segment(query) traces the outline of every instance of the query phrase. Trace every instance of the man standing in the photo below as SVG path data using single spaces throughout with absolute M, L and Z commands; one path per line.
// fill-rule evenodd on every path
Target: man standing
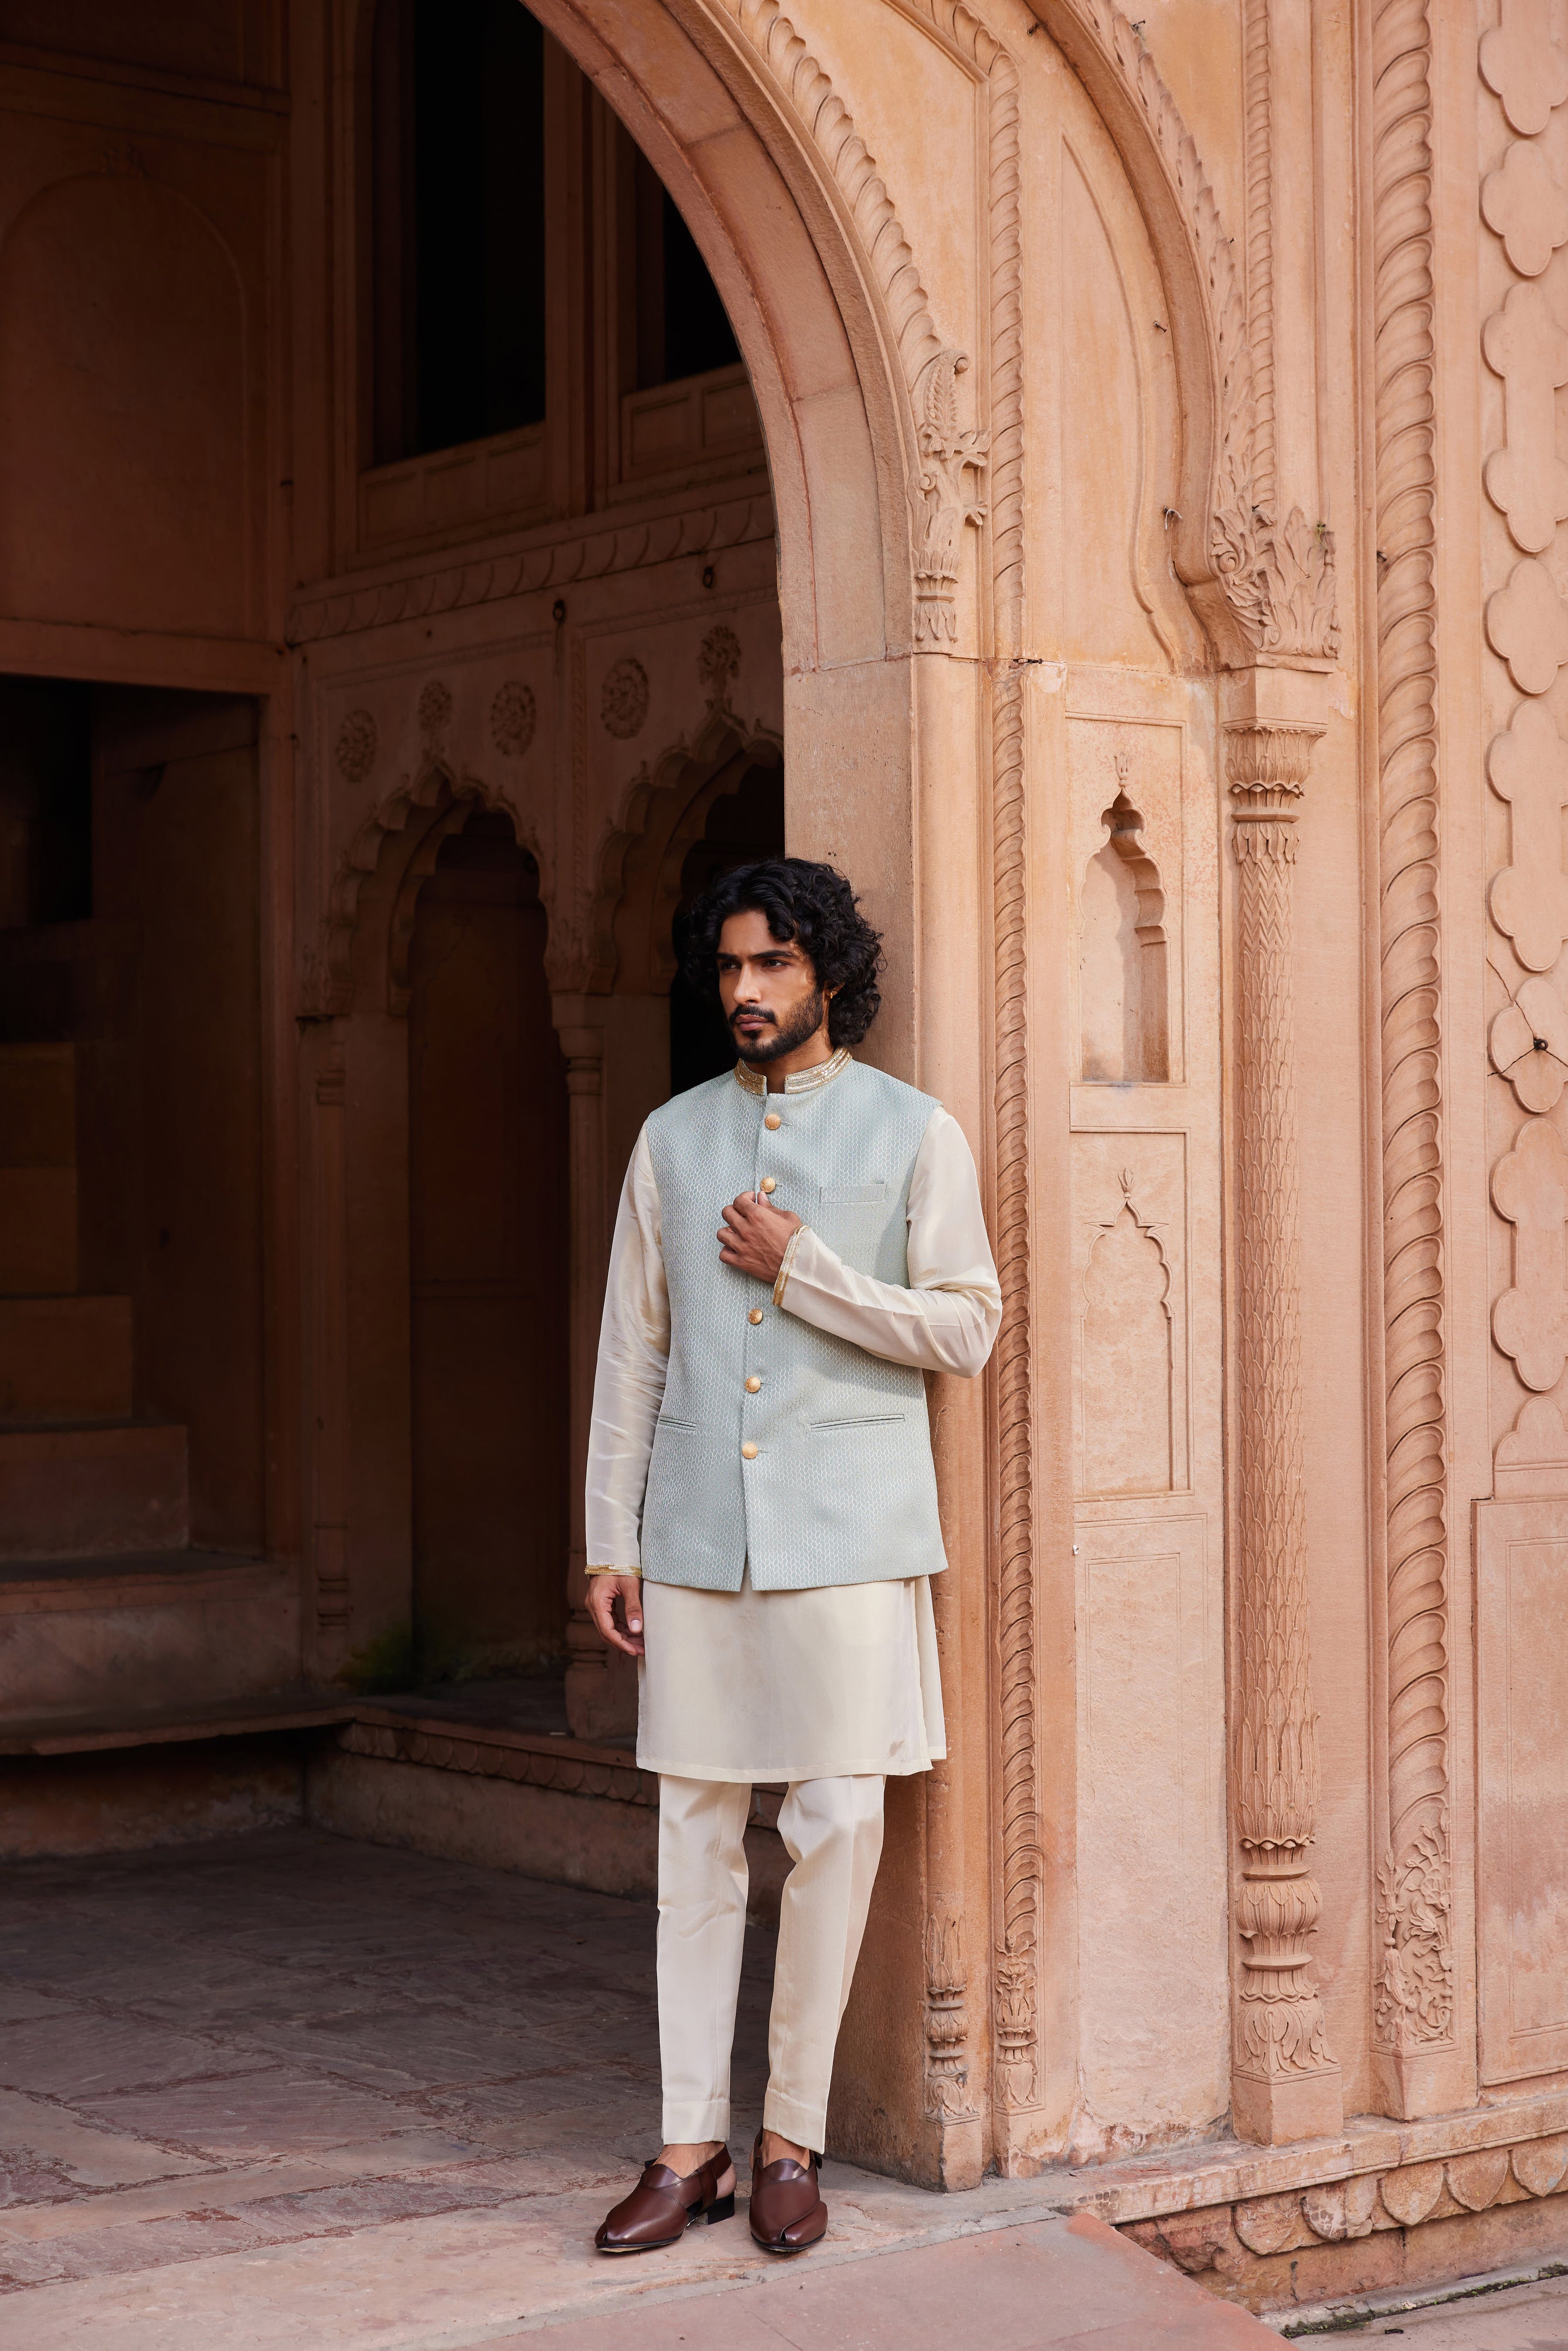
M 748 1886 L 743 1841 L 754 1782 L 787 1782 L 779 1827 L 794 1865 L 783 1889 L 769 2041 L 769 2085 L 751 2171 L 750 2231 L 768 2251 L 795 2253 L 821 2237 L 828 2220 L 817 2184 L 833 2058 L 881 1854 L 884 1777 L 923 1771 L 946 1752 L 929 1577 L 945 1567 L 923 1374 L 977 1374 L 989 1355 L 1002 1309 L 971 1155 L 958 1124 L 931 1098 L 851 1058 L 879 1008 L 880 943 L 844 878 L 824 864 L 782 858 L 722 875 L 695 911 L 686 961 L 693 984 L 717 999 L 741 1055 L 732 1071 L 675 1097 L 645 1123 L 625 1180 L 612 1252 L 586 1479 L 591 1614 L 607 1641 L 641 1659 L 638 1761 L 660 1776 L 658 1987 L 665 2145 L 595 2237 L 602 2252 L 628 2254 L 676 2241 L 691 2221 L 734 2212 L 727 2085 Z

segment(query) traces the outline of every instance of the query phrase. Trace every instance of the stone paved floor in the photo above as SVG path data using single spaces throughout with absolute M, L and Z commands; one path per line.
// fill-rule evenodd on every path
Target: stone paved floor
M 658 2097 L 649 1907 L 299 1830 L 220 1844 L 0 1869 L 0 2341 L 26 2351 L 495 2351 L 546 2329 L 543 2351 L 643 2351 L 947 2345 L 982 2318 L 987 2351 L 1081 2344 L 1112 2351 L 1278 2341 L 1092 2221 L 1061 2220 L 1051 2181 L 990 2183 L 969 2197 L 941 2198 L 830 2164 L 831 2236 L 809 2263 L 777 2264 L 750 2246 L 743 2216 L 645 2262 L 607 2263 L 591 2252 L 592 2226 L 656 2138 Z M 1558 2284 L 1372 2325 L 1432 2351 L 1568 2351 L 1568 2305 Z M 764 2082 L 769 1938 L 752 1934 L 742 1990 L 736 2063 L 737 2151 L 749 2147 Z
M 298 1830 L 221 1844 L 68 1862 L 30 1862 L 0 1871 L 0 2339 L 37 2351 L 436 2351 L 782 2268 L 751 2247 L 742 2217 L 644 2263 L 606 2263 L 590 2250 L 596 2220 L 656 2141 L 658 2102 L 649 1907 Z M 942 2199 L 831 2165 L 834 2254 L 842 2257 L 1054 2209 L 1039 2183 L 998 2183 L 965 2199 Z M 747 2148 L 760 2112 L 770 1951 L 755 1934 L 743 1982 L 736 2069 L 737 2149 Z
M 1451 2296 L 1415 2309 L 1386 2308 L 1360 2325 L 1338 2324 L 1327 2339 L 1334 2345 L 1400 2337 L 1410 2351 L 1568 2351 L 1568 2277 L 1540 2278 L 1513 2286 L 1471 2280 L 1448 2292 Z

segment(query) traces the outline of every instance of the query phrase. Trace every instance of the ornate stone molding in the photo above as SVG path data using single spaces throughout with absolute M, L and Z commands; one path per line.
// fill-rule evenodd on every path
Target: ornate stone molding
M 967 362 L 938 336 L 912 252 L 883 182 L 841 97 L 775 0 L 722 0 L 721 5 L 775 76 L 831 169 L 856 225 L 889 314 L 910 400 L 920 464 L 914 538 L 916 643 L 940 646 L 955 642 L 957 552 L 965 524 L 988 523 L 994 650 L 991 721 L 993 920 L 996 958 L 997 1241 L 1005 1315 L 995 1363 L 999 1458 L 998 1656 L 1001 1719 L 1000 1911 L 995 1979 L 993 2096 L 1004 2114 L 1034 2105 L 1039 2077 L 1038 1960 L 1041 1878 L 1035 1717 L 1037 1688 L 1031 1473 L 1023 748 L 1021 643 L 1023 587 L 1021 249 L 1018 70 L 1012 56 L 963 0 L 910 0 L 983 82 L 988 108 L 986 213 L 989 270 L 988 430 L 968 432 L 959 424 L 954 382 Z M 941 1915 L 928 1923 L 927 2109 L 956 2119 L 969 2075 L 963 1986 Z M 969 490 L 983 470 L 990 476 L 988 505 Z
M 776 525 L 770 498 L 753 496 L 654 519 L 604 528 L 543 544 L 447 564 L 434 555 L 421 566 L 369 582 L 340 578 L 303 595 L 289 615 L 287 641 L 295 645 L 474 606 L 773 537 Z
M 1316 1721 L 1311 1696 L 1300 1331 L 1299 1159 L 1295 1106 L 1291 878 L 1297 818 L 1319 725 L 1252 718 L 1227 726 L 1225 744 L 1239 881 L 1237 1019 L 1239 1483 L 1234 1716 L 1234 1814 L 1240 1850 L 1236 1918 L 1242 1945 L 1235 2005 L 1233 2106 L 1239 2135 L 1274 2144 L 1338 2127 L 1339 2074 L 1328 2053 L 1319 1998 L 1307 1969 L 1322 1898 L 1310 1869 L 1319 1786 Z
M 1509 2146 L 1480 2147 L 1430 2160 L 1408 2162 L 1312 2186 L 1129 2223 L 1123 2232 L 1192 2276 L 1245 2278 L 1257 2261 L 1422 2226 L 1562 2193 L 1568 2178 L 1568 2134 L 1557 2133 Z M 1310 2275 L 1302 2280 L 1303 2296 L 1311 2292 Z
M 984 523 L 988 510 L 969 487 L 987 469 L 988 434 L 960 424 L 954 380 L 968 367 L 967 356 L 946 345 L 937 331 L 913 251 L 878 167 L 841 97 L 778 0 L 718 0 L 721 6 L 769 70 L 828 168 L 849 213 L 886 311 L 904 383 L 911 443 L 911 516 L 915 643 L 941 649 L 957 642 L 956 591 L 964 527 Z M 925 0 L 925 13 L 986 77 L 1000 68 L 1016 91 L 1016 72 L 1006 52 L 969 10 L 952 0 Z
M 1030 1200 L 1028 1144 L 1027 809 L 1024 775 L 1022 266 L 1018 76 L 1014 61 L 967 8 L 927 1 L 986 74 L 990 111 L 988 166 L 990 441 L 989 549 L 994 650 L 991 703 L 991 912 L 995 964 L 996 1235 L 1004 1319 L 994 1360 L 999 1536 L 997 1572 L 1000 1723 L 1000 1918 L 995 1962 L 993 2017 L 993 2099 L 1004 2118 L 1036 2105 L 1040 2082 L 1039 1949 L 1043 1879 L 1036 1718 L 1039 1699 L 1032 1494 Z
M 1273 357 L 1273 122 L 1270 0 L 1244 0 L 1243 34 L 1245 90 L 1245 162 L 1247 319 L 1252 410 L 1250 435 L 1252 494 L 1264 512 L 1273 512 L 1277 490 Z
M 885 304 L 906 386 L 911 392 L 943 349 L 911 246 L 875 162 L 831 79 L 777 0 L 719 0 L 719 5 L 771 73 L 806 131 L 824 159 L 841 193 Z
M 1069 0 L 1139 108 L 1179 208 L 1207 300 L 1219 394 L 1219 449 L 1211 496 L 1210 556 L 1244 645 L 1255 653 L 1332 660 L 1337 653 L 1333 535 L 1295 507 L 1280 517 L 1274 424 L 1271 30 L 1269 0 L 1249 0 L 1244 26 L 1247 192 L 1246 284 L 1242 279 L 1195 143 L 1135 26 L 1107 0 Z
M 1377 651 L 1381 974 L 1383 1323 L 1385 1474 L 1384 1562 L 1386 1841 L 1377 1876 L 1373 2033 L 1398 2076 L 1408 2053 L 1452 2036 L 1451 1899 L 1448 1850 L 1448 1575 L 1436 664 L 1433 277 L 1430 38 L 1426 0 L 1380 0 L 1373 19 L 1373 162 L 1375 487 L 1378 540 Z M 1389 2085 L 1397 2111 L 1410 2111 L 1408 2088 Z

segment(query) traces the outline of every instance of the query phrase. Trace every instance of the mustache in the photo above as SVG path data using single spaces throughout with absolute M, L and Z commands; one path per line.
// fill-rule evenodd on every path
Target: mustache
M 763 1021 L 777 1025 L 777 1016 L 763 1007 L 739 1007 L 729 1018 L 729 1024 L 733 1029 L 742 1018 Z

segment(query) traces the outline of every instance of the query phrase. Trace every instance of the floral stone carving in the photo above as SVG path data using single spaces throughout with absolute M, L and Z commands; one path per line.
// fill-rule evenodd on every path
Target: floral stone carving
M 604 679 L 601 695 L 601 718 L 605 728 L 615 739 L 629 740 L 636 736 L 646 720 L 650 701 L 649 677 L 642 664 L 634 656 L 623 655 L 612 665 Z
M 335 759 L 340 772 L 346 781 L 356 784 L 364 780 L 372 770 L 378 748 L 378 733 L 372 715 L 366 709 L 357 708 L 345 716 L 339 729 L 335 746 Z
M 423 689 L 418 705 L 418 724 L 427 741 L 434 742 L 450 723 L 454 707 L 452 690 L 443 680 L 433 680 Z
M 537 725 L 537 705 L 531 689 L 520 680 L 509 679 L 499 687 L 492 702 L 490 718 L 492 737 L 497 750 L 505 757 L 520 758 L 533 742 Z
M 706 690 L 710 709 L 726 704 L 729 681 L 738 676 L 741 662 L 741 647 L 734 631 L 721 622 L 710 629 L 704 638 L 698 658 L 699 677 Z

